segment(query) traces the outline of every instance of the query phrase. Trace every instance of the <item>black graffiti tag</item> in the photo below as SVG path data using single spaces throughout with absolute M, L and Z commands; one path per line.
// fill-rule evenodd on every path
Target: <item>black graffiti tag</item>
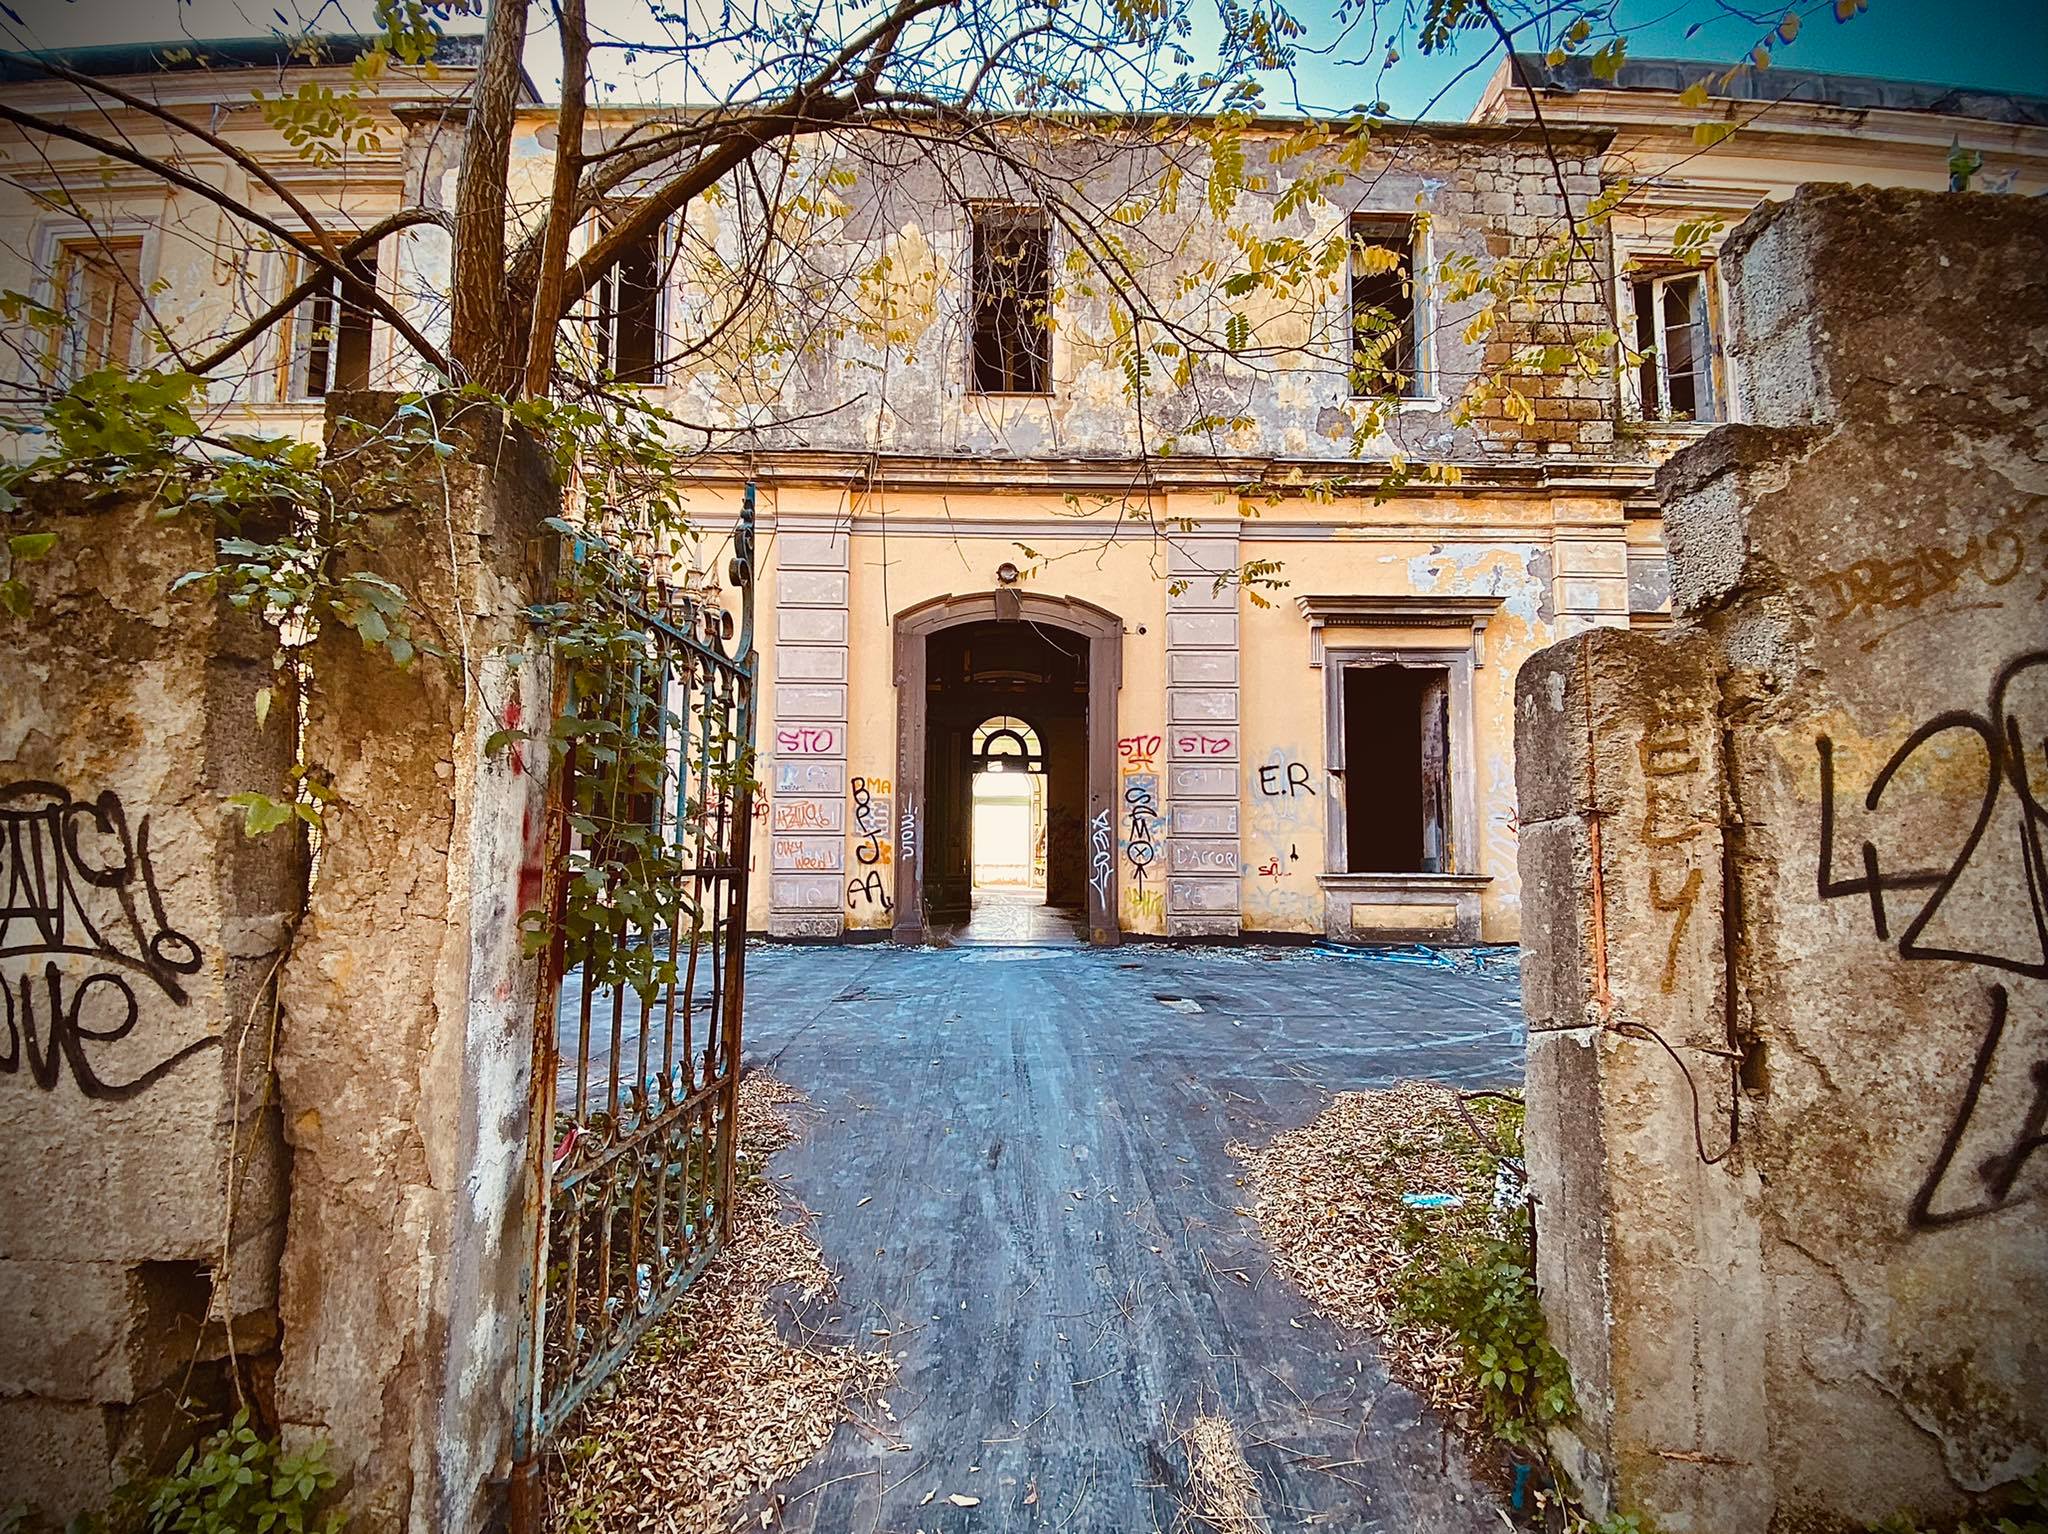
M 136 984 L 150 986 L 178 1007 L 188 999 L 180 980 L 201 967 L 199 947 L 169 924 L 151 866 L 148 816 L 131 832 L 121 800 L 111 790 L 86 803 L 56 783 L 28 780 L 0 787 L 0 1038 L 0 1075 L 27 1074 L 41 1090 L 53 1092 L 66 1066 L 81 1092 L 90 1099 L 119 1101 L 139 1095 L 192 1055 L 219 1042 L 211 1036 L 184 1047 L 128 1082 L 105 1081 L 94 1064 L 94 1050 L 128 1037 L 139 1019 Z
M 1124 794 L 1128 829 L 1124 854 L 1131 867 L 1134 887 L 1140 896 L 1144 893 L 1148 868 L 1155 859 L 1156 851 L 1153 839 L 1153 831 L 1159 817 L 1155 796 L 1154 780 L 1148 776 L 1141 778 L 1134 776 L 1128 781 Z
M 1836 796 L 1833 741 L 1816 739 L 1820 781 L 1818 892 L 1821 899 L 1865 898 L 1877 938 L 1890 941 L 1895 914 L 1886 897 L 1925 891 L 1924 898 L 1897 937 L 1897 952 L 1906 961 L 1954 960 L 2033 980 L 2048 978 L 2048 814 L 2035 789 L 2048 779 L 2048 719 L 2023 713 L 2022 683 L 2048 681 L 2048 649 L 2019 655 L 1998 671 L 1985 711 L 1951 710 L 1938 714 L 1913 731 L 1877 772 L 1864 796 L 1864 812 L 1876 816 L 1903 768 L 1934 742 L 1974 741 L 1982 747 L 1982 784 L 1974 820 L 1946 866 L 1885 869 L 1874 841 L 1862 841 L 1860 878 L 1835 876 Z M 1966 1138 L 1997 1143 L 2002 1131 L 1983 1120 L 1985 1086 L 2013 1047 L 2007 1040 L 2011 993 L 2004 983 L 1987 986 L 1988 1021 L 1960 1101 L 1936 1157 L 1910 1205 L 1907 1222 L 1915 1230 L 1950 1226 L 1993 1213 L 2007 1204 L 2028 1161 L 2048 1143 L 2048 1053 L 2036 1057 L 2024 1069 L 2026 1103 L 1998 1151 L 1957 1167 Z M 2002 890 L 1998 909 L 2021 917 L 2007 932 L 1947 933 L 1937 919 L 1967 873 Z M 1986 839 L 2008 789 L 2016 802 L 2016 828 L 2011 838 Z

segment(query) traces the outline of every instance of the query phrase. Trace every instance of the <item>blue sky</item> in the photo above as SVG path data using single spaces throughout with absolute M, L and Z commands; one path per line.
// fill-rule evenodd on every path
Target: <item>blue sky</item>
M 1781 66 L 2048 95 L 2048 0 L 1868 0 L 1868 9 L 1845 24 L 1833 21 L 1833 0 L 1789 0 L 1804 22 L 1795 41 L 1774 54 Z M 1309 27 L 1309 42 L 1329 51 L 1305 58 L 1297 74 L 1299 101 L 1286 82 L 1273 82 L 1268 100 L 1275 110 L 1342 109 L 1383 97 L 1399 117 L 1461 118 L 1469 112 L 1498 58 L 1472 33 L 1474 45 L 1449 58 L 1425 58 L 1404 44 L 1400 61 L 1389 71 L 1380 67 L 1388 39 L 1373 40 L 1365 30 L 1333 43 L 1331 31 L 1337 0 L 1292 0 L 1296 16 Z M 55 48 L 101 42 L 257 35 L 277 29 L 279 13 L 298 22 L 315 16 L 332 29 L 369 10 L 368 0 L 7 0 L 34 43 Z M 1775 19 L 1751 20 L 1734 15 L 1735 8 L 1768 0 L 1615 0 L 1615 15 L 1636 57 L 1679 56 L 1729 63 L 1744 56 Z M 614 24 L 622 35 L 645 22 L 647 0 L 591 0 L 593 19 Z M 531 72 L 550 95 L 555 85 L 553 37 L 537 30 L 529 53 Z M 1400 12 L 1403 0 L 1390 0 L 1387 10 Z
M 1773 50 L 1777 66 L 1910 80 L 2048 96 L 2048 0 L 1869 0 L 1869 8 L 1846 23 L 1836 23 L 1830 3 L 1794 5 L 1802 20 L 1795 42 Z M 1471 33 L 1476 44 L 1450 59 L 1426 58 L 1404 47 L 1402 60 L 1382 75 L 1376 50 L 1358 35 L 1327 56 L 1305 61 L 1297 74 L 1303 107 L 1339 109 L 1382 95 L 1396 115 L 1460 118 L 1468 114 L 1499 57 L 1477 64 L 1485 39 Z M 1770 26 L 1739 17 L 1715 0 L 1619 0 L 1614 11 L 1632 56 L 1695 58 L 1724 64 L 1739 60 Z M 1327 0 L 1300 0 L 1297 14 L 1315 37 L 1328 38 L 1332 8 Z M 1291 108 L 1276 86 L 1273 106 Z

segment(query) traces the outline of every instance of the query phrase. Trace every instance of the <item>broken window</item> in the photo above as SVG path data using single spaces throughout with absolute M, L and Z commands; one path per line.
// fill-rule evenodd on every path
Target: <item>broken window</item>
M 59 299 L 66 323 L 59 342 L 58 377 L 61 384 L 70 384 L 86 374 L 109 366 L 132 366 L 141 308 L 142 241 L 135 239 L 66 243 L 60 254 Z
M 328 272 L 294 311 L 290 328 L 288 397 L 295 400 L 318 400 L 335 391 L 368 388 L 370 378 L 372 331 L 371 299 L 377 278 L 377 252 L 373 246 L 353 259 L 363 276 L 344 278 Z
M 663 289 L 662 230 L 658 227 L 626 247 L 598 281 L 588 308 L 596 350 L 603 368 L 618 382 L 641 384 L 659 383 L 663 346 Z
M 982 209 L 974 214 L 971 387 L 981 393 L 1042 393 L 1047 390 L 1050 329 L 1050 281 L 1049 232 L 1041 214 L 1031 209 Z
M 1449 673 L 1447 668 L 1383 664 L 1344 666 L 1341 689 L 1347 872 L 1356 873 L 1452 873 L 1449 723 Z
M 1632 284 L 1636 330 L 1636 349 L 1643 354 L 1639 382 L 1642 411 L 1646 420 L 1683 421 L 1717 420 L 1712 364 L 1714 344 L 1706 273 L 1696 270 L 1669 275 L 1637 277 Z
M 1420 327 L 1415 281 L 1416 226 L 1411 219 L 1356 215 L 1350 225 L 1350 393 L 1355 397 L 1393 396 L 1416 397 L 1425 392 L 1420 363 Z

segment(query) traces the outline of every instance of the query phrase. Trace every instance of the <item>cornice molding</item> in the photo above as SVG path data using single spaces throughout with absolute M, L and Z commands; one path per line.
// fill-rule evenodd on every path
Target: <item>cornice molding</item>
M 1355 494 L 1372 494 L 1372 480 L 1390 469 L 1386 462 L 1295 459 L 1275 457 L 1133 459 L 1129 458 L 1011 459 L 957 455 L 883 455 L 803 449 L 703 456 L 681 472 L 685 479 L 729 484 L 751 479 L 780 487 L 826 487 L 861 493 L 888 490 L 970 490 L 994 494 L 1097 493 L 1131 498 L 1215 489 L 1284 496 L 1318 491 L 1333 477 L 1359 479 Z M 1400 487 L 1402 497 L 1468 497 L 1475 492 L 1626 495 L 1648 488 L 1655 480 L 1653 464 L 1581 459 L 1460 462 L 1460 479 L 1454 484 L 1414 483 Z
M 1474 669 L 1485 665 L 1483 638 L 1485 625 L 1505 600 L 1497 595 L 1384 594 L 1380 595 L 1303 595 L 1296 597 L 1297 606 L 1310 623 L 1312 668 L 1320 669 L 1324 663 L 1327 629 L 1418 627 L 1469 630 Z

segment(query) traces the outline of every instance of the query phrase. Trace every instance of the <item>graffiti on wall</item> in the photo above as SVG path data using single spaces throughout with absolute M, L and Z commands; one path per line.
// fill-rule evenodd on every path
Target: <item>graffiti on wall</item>
M 865 872 L 857 874 L 848 880 L 847 901 L 850 911 L 872 906 L 885 914 L 893 910 L 893 902 L 886 890 L 882 869 L 892 862 L 892 845 L 888 835 L 892 818 L 891 780 L 885 778 L 855 777 L 850 780 L 851 807 L 856 835 L 855 860 Z
M 1090 885 L 1095 893 L 1097 908 L 1106 907 L 1110 882 L 1114 872 L 1114 833 L 1109 809 L 1105 808 L 1097 812 L 1090 824 Z
M 1284 758 L 1262 765 L 1258 770 L 1257 782 L 1260 794 L 1269 798 L 1293 798 L 1303 794 L 1314 798 L 1317 792 L 1310 784 L 1309 770 L 1305 763 L 1291 758 Z
M 841 747 L 839 731 L 831 726 L 800 726 L 779 728 L 776 735 L 776 749 L 778 754 L 786 756 L 814 756 L 835 754 Z
M 1129 759 L 1121 779 L 1121 854 L 1130 876 L 1119 894 L 1129 922 L 1134 928 L 1164 914 L 1163 889 L 1152 871 L 1161 851 L 1163 814 L 1160 775 L 1153 770 L 1132 770 L 1136 757 Z M 1155 749 L 1159 736 L 1137 737 Z
M 1638 742 L 1638 757 L 1643 777 L 1643 820 L 1637 839 L 1648 851 L 1648 898 L 1653 909 L 1672 917 L 1659 983 L 1660 994 L 1674 994 L 1683 944 L 1703 883 L 1702 869 L 1693 865 L 1686 846 L 1708 828 L 1689 809 L 1703 765 L 1688 720 L 1668 715 L 1653 722 Z
M 2029 1044 L 2011 1030 L 2015 982 L 2048 980 L 2048 807 L 2042 803 L 2039 753 L 2048 752 L 2048 649 L 2019 654 L 1996 673 L 1984 711 L 1949 710 L 1930 717 L 1904 739 L 1872 777 L 1860 801 L 1867 833 L 1846 874 L 1837 868 L 1838 803 L 1834 744 L 1827 735 L 1816 738 L 1820 788 L 1817 890 L 1820 899 L 1865 901 L 1872 932 L 1907 962 L 1955 961 L 2013 978 L 1985 983 L 1983 1032 L 1948 1127 L 1907 1212 L 1910 1229 L 1933 1230 L 1993 1215 L 2013 1200 L 2021 1174 L 2048 1140 L 2048 1049 L 2038 1037 Z M 1913 768 L 1931 772 L 1947 801 L 1960 771 L 1965 802 L 1974 797 L 1974 815 L 1946 847 L 1928 848 L 1924 825 L 1901 824 L 1916 804 L 1910 791 Z M 1887 866 L 1888 856 L 1903 841 L 1937 861 Z M 1894 833 L 1890 848 L 1879 845 L 1886 831 Z
M 184 1046 L 126 1081 L 108 1081 L 99 1070 L 107 1049 L 132 1035 L 142 1015 L 137 986 L 182 1008 L 189 1000 L 180 978 L 197 972 L 202 962 L 198 944 L 169 925 L 150 855 L 150 819 L 145 814 L 131 831 L 123 801 L 111 790 L 81 802 L 56 783 L 24 779 L 0 788 L 0 1019 L 0 1076 L 27 1074 L 37 1089 L 53 1092 L 67 1069 L 80 1092 L 90 1100 L 121 1101 L 137 1096 L 195 1054 L 220 1042 L 213 1035 Z
M 1251 781 L 1257 791 L 1248 798 L 1242 889 L 1243 911 L 1261 926 L 1276 930 L 1317 931 L 1322 927 L 1322 895 L 1315 878 L 1302 878 L 1302 846 L 1320 847 L 1323 830 L 1323 812 L 1311 769 L 1299 751 L 1281 746 L 1268 752 L 1265 760 L 1252 769 Z M 1311 875 L 1321 867 L 1319 856 L 1309 867 Z
M 1873 623 L 1883 625 L 1862 640 L 1860 647 L 1866 651 L 1899 629 L 1938 613 L 2003 606 L 2004 588 L 2024 571 L 2027 560 L 2026 540 L 2017 526 L 2001 525 L 1983 534 L 1971 533 L 1960 547 L 1933 544 L 1905 550 L 1896 557 L 1867 557 L 1822 573 L 1811 584 L 1824 603 L 1824 621 L 1831 625 L 1845 624 L 1868 629 Z M 1930 611 L 1926 605 L 1947 598 Z
M 1120 738 L 1118 742 L 1118 756 L 1126 768 L 1148 768 L 1154 765 L 1163 745 L 1163 737 L 1158 734 L 1140 734 Z

